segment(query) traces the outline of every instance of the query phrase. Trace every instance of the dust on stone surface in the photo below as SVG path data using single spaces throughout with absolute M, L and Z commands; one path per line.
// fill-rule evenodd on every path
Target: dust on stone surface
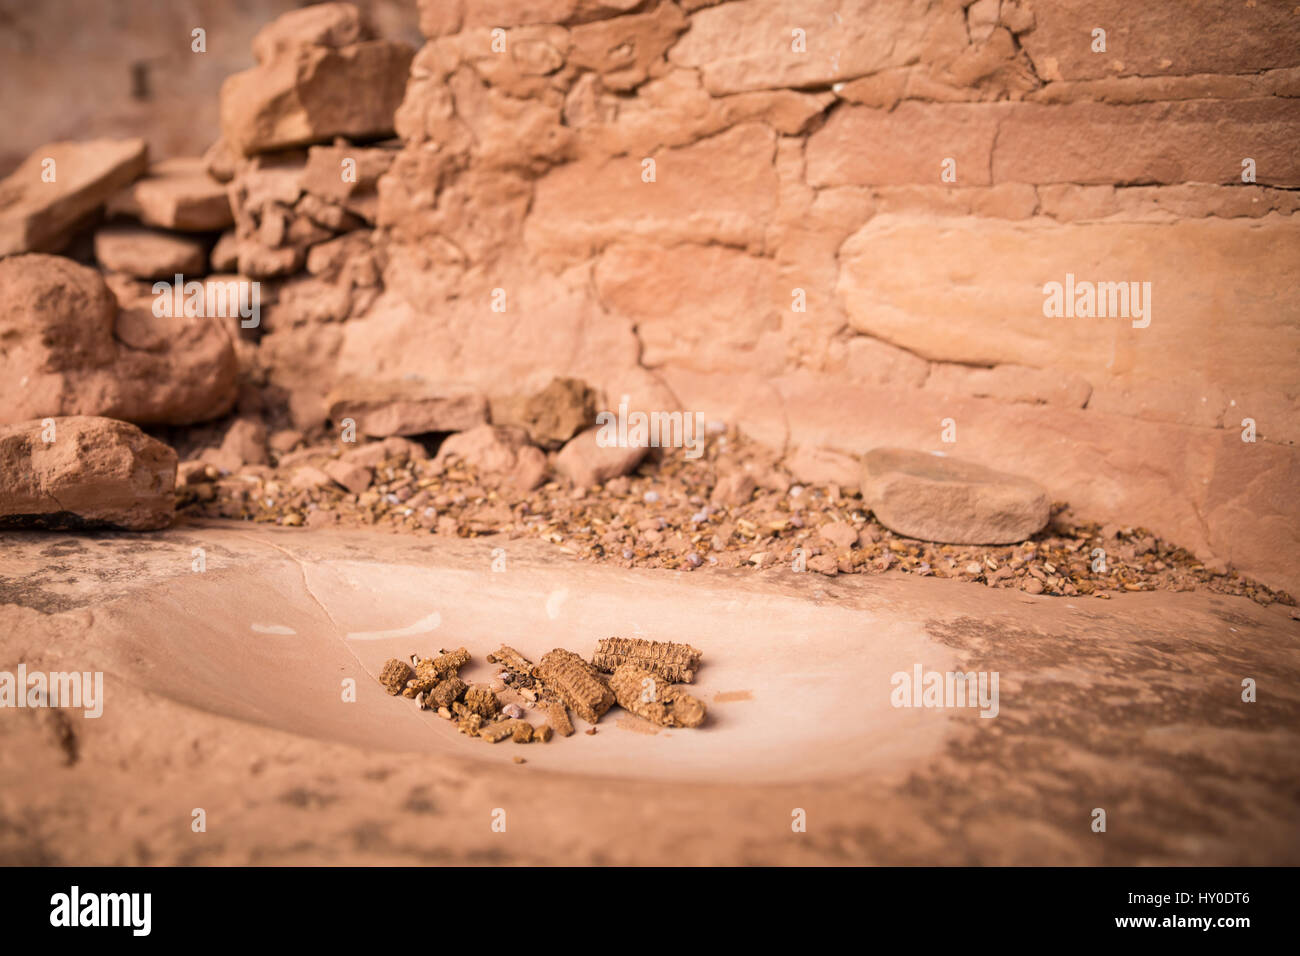
M 712 436 L 699 459 L 689 460 L 680 449 L 659 449 L 632 473 L 589 488 L 571 488 L 555 479 L 530 492 L 518 491 L 461 461 L 436 462 L 410 442 L 375 465 L 373 485 L 359 495 L 336 485 L 302 488 L 291 483 L 296 467 L 313 452 L 329 459 L 355 447 L 327 439 L 288 455 L 271 454 L 273 463 L 223 475 L 211 466 L 177 490 L 178 512 L 198 517 L 238 519 L 294 527 L 375 527 L 413 535 L 542 540 L 573 559 L 634 568 L 659 568 L 704 574 L 713 569 L 800 569 L 828 575 L 903 572 L 1052 596 L 1110 598 L 1130 592 L 1206 590 L 1249 598 L 1264 606 L 1276 602 L 1295 607 L 1294 597 L 1231 571 L 1202 564 L 1191 552 L 1140 527 L 1099 524 L 1074 515 L 1066 503 L 1056 503 L 1048 527 L 1021 544 L 994 546 L 939 544 L 903 537 L 886 528 L 872 516 L 856 489 L 829 484 L 796 484 L 775 453 L 733 429 Z M 717 491 L 736 486 L 734 475 L 750 476 L 737 498 Z

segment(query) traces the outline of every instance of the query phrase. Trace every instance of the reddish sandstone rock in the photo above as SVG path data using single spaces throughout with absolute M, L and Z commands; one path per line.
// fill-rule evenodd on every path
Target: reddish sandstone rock
M 702 70 L 705 85 L 714 96 L 751 90 L 831 84 L 913 61 L 920 56 L 935 19 L 945 19 L 960 27 L 962 15 L 961 6 L 951 5 L 931 17 L 928 0 L 755 0 L 745 3 L 726 3 L 698 11 L 691 19 L 691 28 L 669 52 L 670 62 Z M 794 48 L 792 31 L 797 28 L 806 34 L 806 49 L 802 53 Z
M 150 167 L 148 174 L 114 197 L 107 206 L 109 215 L 122 214 L 135 218 L 147 225 L 182 231 L 206 232 L 222 230 L 234 224 L 226 188 L 209 174 L 202 158 L 181 158 L 162 161 Z
M 228 472 L 235 472 L 245 465 L 262 465 L 268 462 L 266 428 L 260 420 L 249 418 L 238 418 L 228 428 L 219 448 L 209 448 L 200 456 L 200 460 Z
M 487 401 L 481 394 L 475 392 L 439 390 L 417 383 L 403 381 L 394 383 L 345 383 L 333 392 L 328 398 L 328 417 L 337 424 L 351 418 L 356 424 L 357 434 L 375 437 L 402 436 L 438 432 L 464 431 L 485 423 L 487 419 Z
M 147 146 L 142 139 L 123 140 L 99 140 L 81 143 L 63 142 L 47 144 L 30 155 L 17 170 L 0 182 L 0 256 L 34 251 L 45 252 L 59 251 L 66 243 L 72 231 L 108 199 L 143 173 L 147 163 Z
M 648 448 L 643 446 L 639 447 L 600 446 L 596 439 L 601 429 L 591 428 L 582 432 L 568 442 L 556 456 L 554 463 L 557 470 L 572 482 L 575 487 L 588 488 L 632 472 L 647 454 Z
M 1050 502 L 1045 490 L 1034 481 L 960 460 L 900 449 L 875 449 L 863 457 L 862 497 L 881 523 L 897 533 L 924 540 L 958 544 L 1005 544 L 1023 541 L 1044 528 L 1050 516 Z
M 527 434 L 521 427 L 482 425 L 449 437 L 441 444 L 434 465 L 441 466 L 452 459 L 458 459 L 474 467 L 489 484 L 510 480 L 520 491 L 531 491 L 543 482 L 546 470 L 546 456 L 540 449 L 528 443 Z
M 369 33 L 356 7 L 349 3 L 323 3 L 285 13 L 259 31 L 253 38 L 252 50 L 259 65 L 271 63 L 278 57 L 303 47 L 316 46 L 339 48 L 369 37 Z
M 260 62 L 256 68 L 228 77 L 221 89 L 222 138 L 234 152 L 246 155 L 326 141 L 334 137 L 377 138 L 393 132 L 393 116 L 403 96 L 413 51 L 401 43 L 361 40 L 355 9 L 346 4 L 332 4 L 325 8 L 315 7 L 286 14 L 261 32 L 253 45 Z
M 855 456 L 828 448 L 802 445 L 788 455 L 784 463 L 791 476 L 797 481 L 807 484 L 833 484 L 842 488 L 857 487 L 860 479 L 861 464 Z
M 582 380 L 557 377 L 544 389 L 529 398 L 523 407 L 522 416 L 532 440 L 544 448 L 557 449 L 584 428 L 594 423 L 596 414 L 596 395 Z
M 136 530 L 165 528 L 173 518 L 177 457 L 173 450 L 127 423 L 106 418 L 75 416 L 0 426 L 0 526 L 74 527 L 103 526 Z
M 1120 0 L 1057 0 L 1051 4 L 1032 3 L 1034 27 L 1021 38 L 1041 77 L 1050 80 L 1092 78 L 1115 75 L 1206 74 L 1254 73 L 1270 68 L 1295 66 L 1300 45 L 1300 25 L 1293 8 L 1284 3 L 1241 3 L 1225 0 L 1183 5 L 1133 4 Z M 1093 30 L 1099 27 L 1106 29 L 1106 51 L 1093 51 Z M 1146 42 L 1158 36 L 1159 43 Z
M 341 459 L 325 463 L 323 470 L 326 475 L 353 494 L 360 494 L 369 488 L 373 479 L 373 474 L 370 468 Z
M 8 423 L 59 415 L 105 415 L 142 424 L 188 424 L 221 416 L 231 409 L 236 393 L 236 359 L 227 326 L 233 319 L 155 317 L 152 297 L 148 289 L 120 284 L 123 308 L 97 272 L 61 257 L 33 254 L 0 260 L 0 366 L 0 422 Z
M 200 240 L 128 224 L 103 227 L 95 233 L 95 255 L 100 265 L 107 269 L 143 279 L 169 279 L 179 274 L 189 279 L 207 272 L 207 250 Z

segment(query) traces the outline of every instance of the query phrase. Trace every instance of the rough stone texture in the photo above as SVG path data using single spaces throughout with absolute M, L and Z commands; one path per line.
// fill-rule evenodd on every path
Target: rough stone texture
M 0 183 L 0 257 L 25 252 L 58 252 L 66 243 L 71 231 L 116 193 L 143 173 L 147 164 L 147 145 L 142 139 L 120 141 L 108 140 L 51 143 L 37 149 L 13 172 Z
M 0 526 L 79 527 L 112 527 L 133 530 L 151 530 L 166 527 L 173 516 L 177 457 L 172 449 L 125 422 L 89 416 L 69 416 L 0 426 Z
M 208 257 L 205 245 L 196 239 L 143 227 L 126 225 L 106 226 L 96 231 L 94 244 L 96 260 L 106 269 L 142 279 L 170 279 L 179 274 L 188 279 L 206 273 Z
M 143 424 L 186 424 L 216 418 L 230 410 L 236 395 L 236 361 L 229 328 L 235 319 L 155 317 L 150 289 L 124 284 L 118 293 L 122 307 L 97 272 L 61 257 L 33 254 L 0 260 L 0 404 L 0 422 L 10 423 L 59 415 L 103 415 Z
M 424 3 L 421 24 L 427 36 L 394 124 L 406 144 L 378 185 L 386 294 L 361 320 L 344 322 L 337 373 L 469 382 L 503 409 L 557 375 L 581 376 L 611 401 L 643 370 L 654 402 L 741 423 L 752 436 L 792 453 L 800 473 L 846 476 L 852 457 L 878 445 L 938 449 L 944 420 L 954 419 L 961 457 L 1031 476 L 1081 514 L 1150 527 L 1274 583 L 1294 585 L 1300 561 L 1300 516 L 1284 488 L 1300 466 L 1296 450 L 1295 227 L 1295 150 L 1300 82 L 1292 16 L 1250 8 L 1239 15 L 1261 28 L 1236 39 L 1211 24 L 1238 16 L 1219 3 L 1182 15 L 1108 4 L 1110 53 L 1090 53 L 1093 10 L 1080 3 L 809 3 L 781 0 L 677 5 L 686 13 L 559 0 L 547 5 Z M 1088 281 L 1151 281 L 1153 323 L 1138 330 L 1118 319 L 1049 319 L 1043 315 L 1043 285 L 1071 273 Z M 508 54 L 488 53 L 493 26 L 508 30 Z M 630 40 L 614 59 L 587 37 Z M 1245 417 L 1258 422 L 1259 443 L 1239 441 Z M 1242 182 L 1243 158 L 1255 159 L 1257 183 Z M 806 54 L 792 49 L 793 29 L 805 30 Z M 940 178 L 947 158 L 956 160 L 954 183 Z
M 876 449 L 863 456 L 861 489 L 865 505 L 869 506 L 883 525 L 900 534 L 936 542 L 959 544 L 1007 544 L 1026 540 L 1047 525 L 1051 503 L 1045 490 L 1034 481 L 956 459 L 901 449 Z
M 466 391 L 454 392 L 433 390 L 415 383 L 400 382 L 388 384 L 342 385 L 329 396 L 329 416 L 336 424 L 346 419 L 355 420 L 357 433 L 374 437 L 402 436 L 438 432 L 464 431 L 486 423 L 487 417 L 487 402 L 481 394 Z
M 182 865 L 192 860 L 195 836 L 184 826 L 157 826 L 176 806 L 193 807 L 196 777 L 232 826 L 203 858 L 218 865 L 419 865 L 437 859 L 537 867 L 560 865 L 1109 865 L 1294 866 L 1299 860 L 1300 702 L 1285 692 L 1254 705 L 1240 702 L 1241 675 L 1300 673 L 1291 609 L 1208 592 L 1123 594 L 1086 604 L 913 575 L 823 577 L 816 574 L 659 574 L 649 587 L 644 573 L 556 558 L 551 546 L 511 541 L 509 587 L 485 580 L 491 541 L 424 539 L 382 532 L 298 531 L 252 522 L 202 528 L 208 573 L 192 574 L 195 528 L 179 528 L 148 536 L 63 537 L 10 531 L 0 548 L 0 657 L 50 671 L 110 670 L 103 720 L 66 712 L 86 744 L 71 764 L 37 711 L 9 712 L 1 723 L 0 781 L 11 816 L 41 821 L 39 834 L 0 829 L 0 862 L 39 865 Z M 575 632 L 604 636 L 639 620 L 655 638 L 698 632 L 708 662 L 691 687 L 715 718 L 699 730 L 653 735 L 626 732 L 611 713 L 598 730 L 529 749 L 526 782 L 511 757 L 389 697 L 376 679 L 387 660 L 412 653 L 412 637 L 303 644 L 252 629 L 278 623 L 302 635 L 403 629 L 427 616 L 435 596 L 447 629 L 477 636 L 476 659 L 506 632 L 533 661 Z M 920 662 L 928 671 L 1001 672 L 999 717 L 982 720 L 974 708 L 895 708 L 890 705 L 891 674 Z M 484 824 L 484 793 L 520 793 L 537 821 L 527 840 L 507 840 Z M 342 676 L 357 679 L 358 701 L 340 707 L 337 694 L 284 693 L 287 671 L 307 686 L 336 689 Z M 419 840 L 357 839 L 382 813 L 394 833 L 419 833 Z M 1102 836 L 1087 826 L 1093 806 L 1125 808 Z M 204 667 L 158 667 L 178 654 L 177 631 L 187 635 L 182 651 Z M 809 809 L 808 833 L 790 835 L 793 806 Z M 441 631 L 414 640 L 424 654 L 439 647 Z M 559 594 L 568 595 L 557 620 L 544 609 Z M 647 839 L 628 839 L 630 813 Z M 790 675 L 817 675 L 801 692 Z
M 1017 224 L 970 217 L 927 222 L 897 216 L 877 216 L 840 249 L 839 287 L 852 328 L 931 360 L 986 366 L 1012 365 L 1045 371 L 1069 363 L 1056 373 L 1075 398 L 1062 400 L 1079 408 L 1087 394 L 1079 378 L 1093 386 L 1088 409 L 1205 427 L 1236 428 L 1242 416 L 1254 417 L 1271 441 L 1295 442 L 1299 437 L 1300 407 L 1295 356 L 1300 348 L 1300 311 L 1288 298 L 1271 291 L 1279 276 L 1299 277 L 1300 225 L 1278 217 L 1241 224 L 1214 219 L 1141 224 L 1061 225 L 1039 218 Z M 1136 329 L 1131 318 L 1044 317 L 1044 283 L 1064 283 L 1069 272 L 1079 281 L 1151 282 L 1150 325 Z M 1004 388 L 977 387 L 968 374 L 967 394 L 1017 399 Z M 1230 326 L 1222 321 L 1225 295 L 1237 303 Z M 943 322 L 917 322 L 916 315 L 943 316 Z M 1233 262 L 1230 280 L 1219 277 L 1224 262 Z
M 575 487 L 584 488 L 602 484 L 610 479 L 627 474 L 634 470 L 647 453 L 648 447 L 636 447 L 600 446 L 597 441 L 599 429 L 593 428 L 580 433 L 567 443 L 556 456 L 554 463 L 557 470 L 572 482 Z
M 294 45 L 277 50 L 273 57 L 252 70 L 230 76 L 221 87 L 221 135 L 233 150 L 246 155 L 326 141 L 336 136 L 371 138 L 393 133 L 393 113 L 401 101 L 413 52 L 403 44 L 379 40 L 358 42 L 337 48 L 323 45 Z
M 206 232 L 222 230 L 234 224 L 227 192 L 220 182 L 209 174 L 202 158 L 181 158 L 162 161 L 151 166 L 145 176 L 117 195 L 108 204 L 108 215 L 129 215 L 147 225 L 183 231 Z
M 580 379 L 556 378 L 542 390 L 529 398 L 523 409 L 523 418 L 533 441 L 545 448 L 559 448 L 581 430 L 594 423 L 596 412 L 596 396 Z
M 1212 74 L 1248 73 L 1268 68 L 1300 66 L 1300 26 L 1292 8 L 1283 3 L 1239 3 L 1232 0 L 1214 0 L 1188 5 L 1150 5 L 1138 7 L 1120 0 L 1057 0 L 1049 4 L 1033 4 L 1034 28 L 1021 39 L 1045 80 L 1073 80 L 1116 75 Z M 1092 31 L 1100 26 L 1106 29 L 1106 52 L 1094 52 Z
M 484 424 L 448 437 L 439 447 L 435 462 L 441 466 L 453 459 L 459 459 L 477 469 L 483 481 L 490 484 L 500 480 L 511 480 L 521 491 L 529 491 L 539 486 L 544 479 L 547 465 L 545 454 L 538 448 L 529 444 L 527 433 L 518 427 L 488 425 Z

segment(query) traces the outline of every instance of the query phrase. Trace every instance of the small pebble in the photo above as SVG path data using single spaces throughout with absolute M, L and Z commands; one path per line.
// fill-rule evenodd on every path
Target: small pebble
M 584 732 L 588 735 L 594 735 L 597 733 L 597 729 L 595 727 L 591 727 Z
M 526 759 L 520 756 L 515 756 L 512 758 L 514 763 L 518 764 L 522 764 L 526 763 Z
M 634 556 L 634 552 L 630 549 L 623 549 L 622 555 L 624 560 L 632 560 Z
M 804 490 L 802 486 L 798 485 L 794 485 L 789 490 L 789 496 L 793 498 L 797 498 L 802 495 Z
M 702 558 L 697 552 L 689 552 L 686 556 L 687 562 L 693 567 L 699 567 L 702 563 Z
M 509 717 L 517 719 L 521 719 L 524 715 L 523 709 L 517 704 L 513 703 L 509 703 L 502 708 L 502 712 Z
M 646 503 L 650 503 L 652 504 L 658 502 L 660 497 L 657 491 L 647 491 L 643 496 Z

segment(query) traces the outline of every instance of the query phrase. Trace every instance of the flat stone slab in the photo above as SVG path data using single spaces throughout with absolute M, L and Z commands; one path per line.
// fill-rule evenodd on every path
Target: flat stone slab
M 330 419 L 337 425 L 346 419 L 354 421 L 357 433 L 377 437 L 405 436 L 438 432 L 463 432 L 488 421 L 488 404 L 486 398 L 478 392 L 436 390 L 416 383 L 398 382 L 367 382 L 341 384 L 327 398 Z
M 108 215 L 127 215 L 149 226 L 189 232 L 207 232 L 223 230 L 233 225 L 234 221 L 226 188 L 208 173 L 203 158 L 196 157 L 169 159 L 152 165 L 146 175 L 116 195 L 108 204 Z
M 147 145 L 143 139 L 115 140 L 104 139 L 84 142 L 58 142 L 45 145 L 34 152 L 9 176 L 0 182 L 0 256 L 29 252 L 54 252 L 60 250 L 69 237 L 70 232 L 112 196 L 143 173 L 147 165 Z
M 882 524 L 899 534 L 928 541 L 957 544 L 1006 544 L 1024 541 L 1045 527 L 1050 517 L 1050 500 L 1045 489 L 1030 479 L 997 471 L 974 463 L 923 452 L 888 448 L 873 450 L 863 457 L 861 490 L 866 503 Z

